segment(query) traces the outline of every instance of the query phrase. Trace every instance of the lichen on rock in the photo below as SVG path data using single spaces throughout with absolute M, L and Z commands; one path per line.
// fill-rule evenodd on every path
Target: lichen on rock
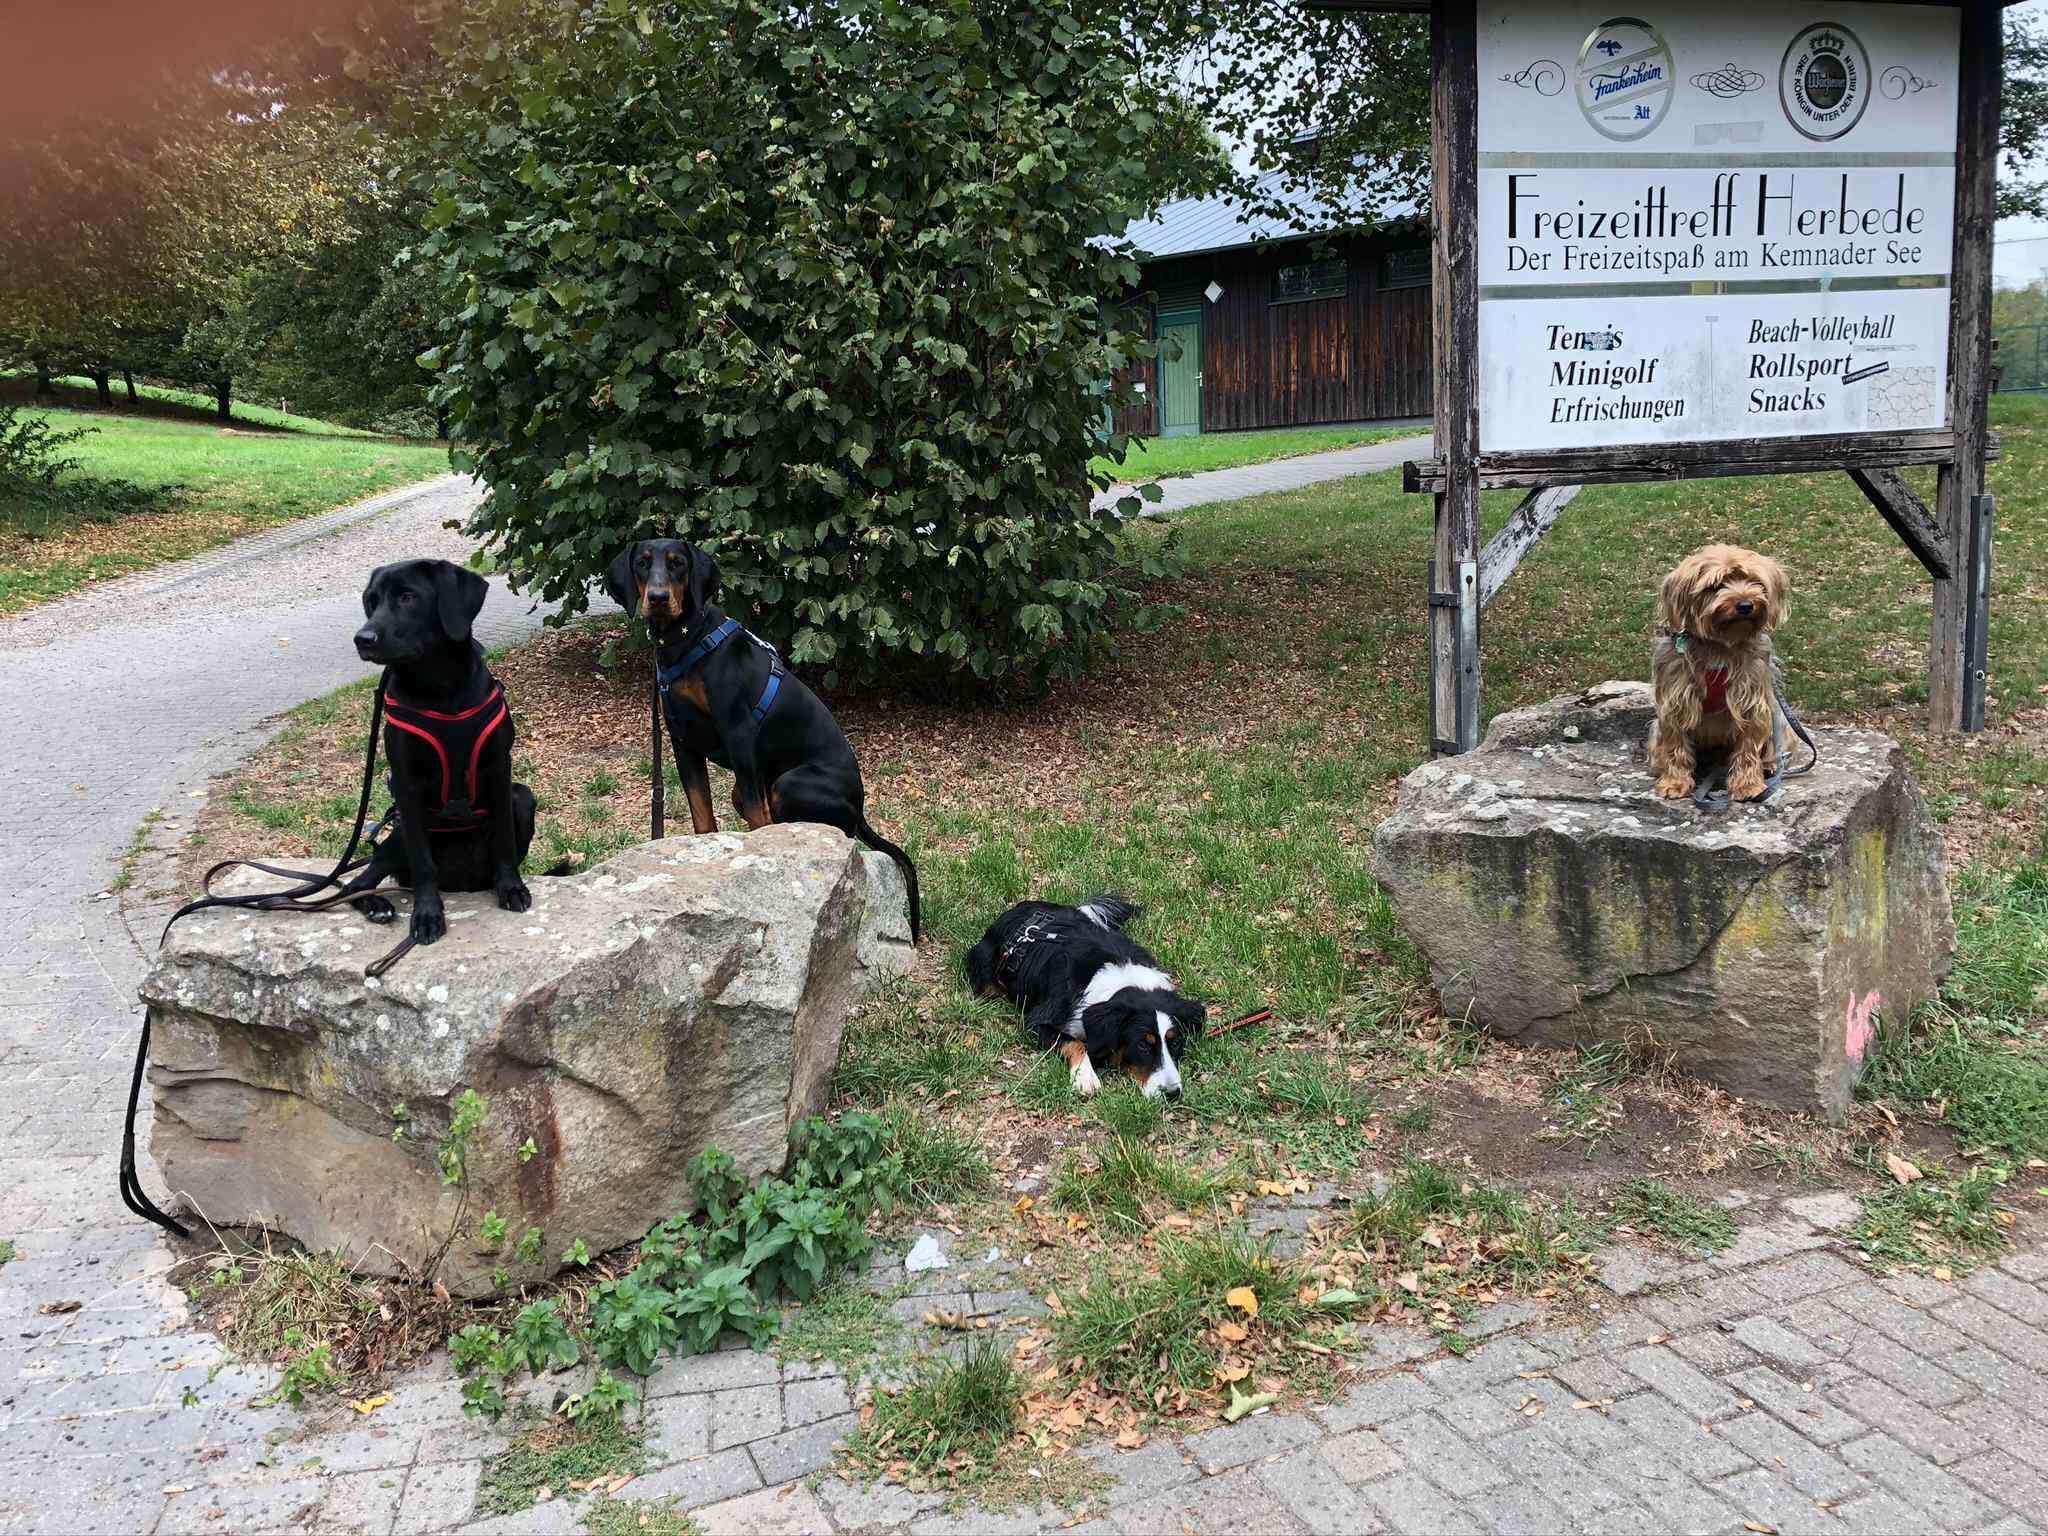
M 1375 868 L 1407 930 L 1428 956 L 1446 1011 L 1504 1035 L 1566 1045 L 1622 1039 L 1753 1101 L 1843 1118 L 1870 1044 L 1873 1014 L 1896 1017 L 1934 995 L 1954 953 L 1954 932 L 1938 831 L 1896 742 L 1871 730 L 1815 730 L 1822 758 L 1812 775 L 1786 780 L 1771 800 L 1712 812 L 1655 797 L 1644 751 L 1654 706 L 1648 684 L 1613 682 L 1498 717 L 1478 751 L 1416 768 L 1375 838 Z

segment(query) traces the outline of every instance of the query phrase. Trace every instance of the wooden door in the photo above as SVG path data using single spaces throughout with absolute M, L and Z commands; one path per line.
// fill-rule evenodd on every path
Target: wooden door
M 1165 437 L 1196 435 L 1201 431 L 1201 316 L 1198 310 L 1160 315 L 1160 434 Z

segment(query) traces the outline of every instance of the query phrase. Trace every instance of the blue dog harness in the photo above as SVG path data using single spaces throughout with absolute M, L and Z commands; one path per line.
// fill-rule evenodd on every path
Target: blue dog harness
M 743 634 L 768 653 L 771 661 L 771 672 L 759 699 L 752 707 L 752 717 L 758 723 L 763 721 L 778 696 L 786 670 L 775 649 L 743 629 L 734 619 L 727 618 L 669 666 L 657 665 L 656 678 L 661 694 L 666 698 L 672 686 L 680 682 L 699 667 L 734 634 Z

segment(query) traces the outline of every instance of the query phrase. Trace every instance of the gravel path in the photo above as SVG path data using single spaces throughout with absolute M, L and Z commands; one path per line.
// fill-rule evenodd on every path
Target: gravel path
M 1287 491 L 1397 467 L 1410 459 L 1430 456 L 1432 441 L 1426 430 L 1420 435 L 1234 468 L 1160 480 L 1163 496 L 1160 502 L 1145 504 L 1148 516 L 1275 492 Z M 1131 490 L 1127 486 L 1100 493 L 1093 500 L 1097 510 L 1107 509 Z M 1141 474 L 1144 455 L 1136 454 L 1126 468 Z
M 973 1536 L 1070 1528 L 1119 1536 L 1233 1533 L 1677 1532 L 2048 1534 L 2048 1254 L 2023 1252 L 1959 1285 L 1871 1278 L 1841 1234 L 1858 1210 L 1852 1197 L 1741 1201 L 1742 1238 L 1713 1262 L 1690 1265 L 1617 1249 L 1591 1322 L 1562 1325 L 1518 1301 L 1486 1309 L 1467 1329 L 1482 1345 L 1463 1358 L 1434 1354 L 1425 1333 L 1374 1329 L 1374 1375 L 1314 1413 L 1270 1414 L 1127 1453 L 1095 1447 L 1113 1485 L 1078 1524 L 1069 1509 L 946 1512 L 940 1497 L 817 1477 L 855 1421 L 850 1387 L 830 1372 L 740 1350 L 666 1363 L 645 1386 L 651 1469 L 624 1496 L 681 1500 L 710 1536 L 809 1532 Z M 0 716 L 11 767 L 0 826 L 0 1235 L 20 1246 L 0 1277 L 0 1530 L 59 1533 L 578 1532 L 585 1507 L 566 1496 L 521 1514 L 475 1522 L 478 1479 L 504 1436 L 465 1419 L 444 1362 L 402 1377 L 374 1417 L 257 1406 L 274 1373 L 225 1361 L 164 1278 L 170 1251 L 119 1205 L 115 1168 L 143 953 L 105 890 L 137 825 L 155 807 L 180 831 L 214 776 L 258 744 L 281 709 L 366 673 L 349 646 L 363 573 L 391 558 L 466 552 L 442 524 L 474 505 L 476 488 L 451 477 L 56 604 L 0 628 Z M 1023 1316 L 1035 1305 L 1027 1272 L 919 1276 L 942 1300 L 898 1302 L 910 1319 L 937 1304 Z M 1328 466 L 1302 460 L 1181 482 L 1177 504 L 1314 482 Z M 1253 1227 L 1287 1243 L 1326 1216 L 1318 1195 L 1253 1211 Z M 531 630 L 538 617 L 500 587 L 479 628 L 494 645 Z M 1315 457 L 1377 468 L 1421 450 L 1409 442 Z M 883 1257 L 876 1282 L 903 1282 L 899 1261 Z

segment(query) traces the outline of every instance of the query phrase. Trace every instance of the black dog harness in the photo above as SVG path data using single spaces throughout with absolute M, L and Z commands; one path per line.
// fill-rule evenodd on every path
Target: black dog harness
M 468 833 L 480 831 L 488 824 L 488 810 L 477 805 L 480 756 L 489 737 L 509 718 L 502 687 L 494 678 L 484 701 L 463 712 L 453 714 L 425 709 L 387 696 L 385 703 L 386 727 L 401 730 L 427 742 L 440 762 L 439 798 L 428 805 L 431 817 L 427 830 L 432 834 Z M 454 794 L 456 764 L 466 765 L 462 795 Z
M 778 696 L 786 670 L 776 650 L 744 629 L 734 620 L 728 617 L 670 666 L 657 665 L 656 674 L 659 690 L 665 698 L 672 687 L 698 668 L 734 634 L 743 634 L 768 653 L 771 661 L 771 672 L 760 697 L 752 708 L 752 716 L 757 723 L 764 719 Z
M 1058 929 L 1043 925 L 1045 920 L 1039 917 L 1033 917 L 1010 943 L 999 952 L 996 967 L 996 976 L 999 983 L 1004 979 L 1012 959 L 1018 952 L 1036 942 L 1049 942 L 1059 938 Z

